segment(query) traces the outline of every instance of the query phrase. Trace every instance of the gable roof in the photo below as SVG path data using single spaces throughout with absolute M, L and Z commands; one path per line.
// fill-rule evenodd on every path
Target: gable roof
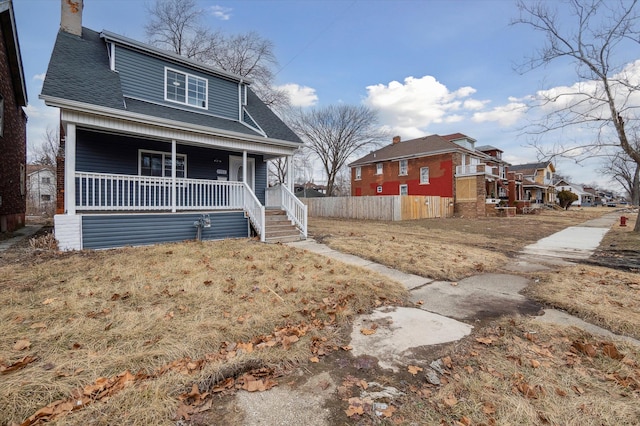
M 510 171 L 516 171 L 521 172 L 524 174 L 534 174 L 536 170 L 545 169 L 549 166 L 551 166 L 551 170 L 555 172 L 555 169 L 552 162 L 548 161 L 546 162 L 532 163 L 513 165 L 510 167 Z
M 247 83 L 242 77 L 221 71 L 182 57 L 106 31 L 101 33 L 82 27 L 82 38 L 64 31 L 59 31 L 44 82 L 41 96 L 48 105 L 63 107 L 72 104 L 75 108 L 116 110 L 134 116 L 146 116 L 208 128 L 213 132 L 220 131 L 243 135 L 254 139 L 266 137 L 288 142 L 301 143 L 300 138 L 248 88 L 246 110 L 264 133 L 257 130 L 240 121 L 187 110 L 125 97 L 118 73 L 111 71 L 105 40 L 117 40 L 140 51 L 191 67 L 206 72 L 210 75 Z
M 350 167 L 386 161 L 434 155 L 458 151 L 472 152 L 438 135 L 431 135 L 424 137 L 388 145 L 375 151 L 373 151 L 361 158 L 349 164 Z
M 8 53 L 8 60 L 11 77 L 16 100 L 18 106 L 25 107 L 28 102 L 27 91 L 25 82 L 24 73 L 16 25 L 12 2 L 11 0 L 0 0 L 0 29 L 6 45 Z
M 483 146 L 479 146 L 475 147 L 476 150 L 481 152 L 494 151 L 504 152 L 504 151 L 498 148 L 491 145 L 481 145 Z

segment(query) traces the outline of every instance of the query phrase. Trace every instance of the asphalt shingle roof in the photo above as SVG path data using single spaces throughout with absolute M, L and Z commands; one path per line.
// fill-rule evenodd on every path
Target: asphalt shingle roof
M 445 139 L 437 134 L 389 145 L 372 152 L 357 160 L 351 163 L 350 166 L 355 166 L 395 159 L 432 155 L 440 153 L 451 152 L 465 149 L 458 145 Z
M 257 131 L 244 125 L 238 121 L 138 100 L 125 97 L 122 90 L 119 73 L 111 71 L 105 41 L 101 39 L 100 33 L 87 28 L 82 28 L 82 38 L 63 31 L 59 31 L 50 61 L 41 95 L 140 114 L 197 125 L 244 134 L 251 136 L 263 136 Z M 269 138 L 301 143 L 300 138 L 249 89 L 246 108 L 251 116 Z

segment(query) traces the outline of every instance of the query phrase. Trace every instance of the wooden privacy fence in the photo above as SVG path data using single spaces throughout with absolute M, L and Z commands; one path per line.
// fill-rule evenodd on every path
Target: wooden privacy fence
M 301 201 L 308 205 L 308 217 L 327 217 L 396 221 L 405 220 L 431 218 L 452 217 L 454 212 L 453 198 L 434 196 L 359 196 L 352 197 L 301 198 Z

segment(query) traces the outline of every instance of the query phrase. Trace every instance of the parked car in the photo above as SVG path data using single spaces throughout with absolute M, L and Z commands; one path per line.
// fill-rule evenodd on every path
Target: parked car
M 613 201 L 610 201 L 606 203 L 606 206 L 609 207 L 617 207 L 617 203 Z

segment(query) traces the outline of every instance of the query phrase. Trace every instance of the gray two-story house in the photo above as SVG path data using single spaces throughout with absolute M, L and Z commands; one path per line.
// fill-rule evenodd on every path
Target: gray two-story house
M 52 54 L 41 95 L 46 104 L 60 109 L 61 145 L 64 149 L 63 170 L 58 179 L 60 204 L 55 219 L 55 235 L 61 249 L 103 248 L 193 239 L 196 235 L 204 239 L 257 236 L 263 241 L 269 238 L 268 211 L 264 211 L 267 185 L 267 160 L 279 157 L 291 158 L 302 142 L 252 91 L 249 80 L 107 31 L 97 32 L 81 26 L 82 8 L 66 8 L 63 0 L 62 22 Z M 306 208 L 292 195 L 290 186 L 281 188 L 276 206 L 297 229 L 299 238 L 306 236 Z

